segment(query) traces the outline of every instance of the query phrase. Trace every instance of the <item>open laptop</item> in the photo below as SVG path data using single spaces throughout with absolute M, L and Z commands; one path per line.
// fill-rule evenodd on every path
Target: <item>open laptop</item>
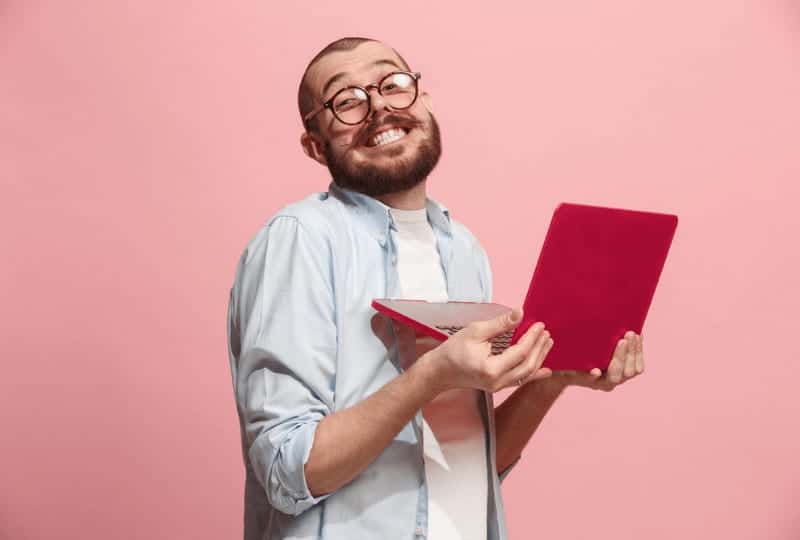
M 640 335 L 678 223 L 676 215 L 567 203 L 561 203 L 554 211 L 523 305 L 523 319 L 514 332 L 499 336 L 492 341 L 492 354 L 498 354 L 517 341 L 534 322 L 543 320 L 555 343 L 543 365 L 554 370 L 590 370 L 596 367 L 605 370 L 610 362 L 617 342 L 630 329 Z M 471 322 L 491 319 L 512 309 L 501 304 L 473 302 L 433 302 L 398 299 L 374 299 L 372 305 L 376 310 L 429 336 L 443 341 Z

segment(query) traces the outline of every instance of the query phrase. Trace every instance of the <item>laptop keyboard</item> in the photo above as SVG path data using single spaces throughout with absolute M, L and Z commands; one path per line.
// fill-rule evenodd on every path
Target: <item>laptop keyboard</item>
M 514 333 L 514 329 L 495 336 L 491 341 L 492 347 L 492 354 L 496 355 L 501 353 L 510 346 L 510 343 Z M 441 326 L 437 325 L 436 328 L 451 336 L 463 329 L 463 326 Z

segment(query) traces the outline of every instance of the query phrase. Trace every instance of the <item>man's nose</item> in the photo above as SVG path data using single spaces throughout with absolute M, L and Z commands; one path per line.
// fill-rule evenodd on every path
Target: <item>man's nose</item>
M 370 94 L 371 106 L 373 113 L 383 110 L 392 110 L 391 106 L 389 105 L 379 91 L 377 85 L 372 85 L 366 88 Z

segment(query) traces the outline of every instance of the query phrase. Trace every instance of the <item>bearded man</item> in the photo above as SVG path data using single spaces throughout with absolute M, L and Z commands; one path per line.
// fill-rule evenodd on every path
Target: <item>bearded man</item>
M 518 309 L 496 319 L 472 324 L 443 343 L 417 338 L 413 332 L 376 314 L 370 305 L 373 298 L 415 298 L 433 301 L 492 301 L 492 280 L 488 257 L 476 238 L 439 203 L 427 197 L 427 181 L 441 154 L 440 132 L 420 77 L 395 50 L 379 41 L 346 37 L 326 46 L 309 64 L 300 83 L 298 102 L 304 129 L 300 142 L 307 156 L 328 168 L 333 181 L 326 192 L 314 194 L 277 212 L 249 243 L 239 262 L 228 309 L 229 355 L 246 468 L 244 539 L 375 539 L 490 540 L 507 538 L 500 486 L 551 405 L 568 385 L 608 390 L 643 371 L 642 338 L 631 331 L 621 340 L 606 373 L 553 373 L 541 365 L 554 343 L 542 321 L 533 325 L 516 344 L 498 355 L 491 355 L 490 339 L 514 328 L 522 318 Z M 517 389 L 495 409 L 492 393 L 514 385 Z

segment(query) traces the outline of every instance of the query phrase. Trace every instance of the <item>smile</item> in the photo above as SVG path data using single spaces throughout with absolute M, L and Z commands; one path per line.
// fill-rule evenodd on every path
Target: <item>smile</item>
M 367 142 L 367 146 L 381 146 L 395 142 L 405 137 L 408 132 L 402 128 L 392 128 L 378 133 Z

